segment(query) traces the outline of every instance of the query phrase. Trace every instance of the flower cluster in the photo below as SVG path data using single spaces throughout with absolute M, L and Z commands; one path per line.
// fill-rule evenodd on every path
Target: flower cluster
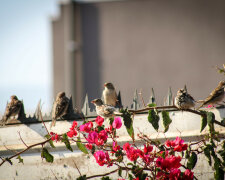
M 175 137 L 177 138 L 173 141 L 171 141 L 167 140 L 165 143 L 166 146 L 169 147 L 173 147 L 173 150 L 176 151 L 180 152 L 186 150 L 187 148 L 187 144 L 184 144 L 184 140 L 183 140 L 179 137 Z
M 77 128 L 76 130 L 78 123 L 75 121 L 74 121 L 71 127 L 69 132 L 67 132 L 67 136 L 71 138 L 75 136 L 77 136 Z
M 183 172 L 180 170 L 182 158 L 178 155 L 176 155 L 177 152 L 181 152 L 187 150 L 187 146 L 182 139 L 178 137 L 174 140 L 167 140 L 165 143 L 163 152 L 157 145 L 155 148 L 147 141 L 143 148 L 139 148 L 133 144 L 125 143 L 122 148 L 118 144 L 117 140 L 118 136 L 116 136 L 116 130 L 122 128 L 122 122 L 119 117 L 115 117 L 112 123 L 107 128 L 103 124 L 105 119 L 99 116 L 95 120 L 95 125 L 91 121 L 77 127 L 77 123 L 78 122 L 74 121 L 71 127 L 69 132 L 67 132 L 68 137 L 73 137 L 77 135 L 77 131 L 80 131 L 88 142 L 84 146 L 91 151 L 97 163 L 101 166 L 107 165 L 109 167 L 115 162 L 120 163 L 123 159 L 124 154 L 127 158 L 127 159 L 134 163 L 134 168 L 136 163 L 136 162 L 146 168 L 156 168 L 155 174 L 157 179 L 180 180 L 189 180 L 193 179 L 193 173 L 191 170 L 187 169 Z M 57 134 L 52 133 L 51 135 L 52 139 L 57 141 L 59 138 Z M 112 143 L 106 143 L 109 137 L 112 139 Z M 139 177 L 135 175 L 136 177 L 132 180 L 139 180 Z M 144 179 L 148 180 L 148 178 Z
M 56 141 L 56 142 L 60 140 L 60 136 L 56 133 L 52 132 L 50 132 L 51 138 L 52 141 Z
M 101 166 L 102 166 L 109 163 L 110 160 L 108 152 L 100 151 L 98 151 L 94 153 L 94 157 L 95 157 L 97 163 Z

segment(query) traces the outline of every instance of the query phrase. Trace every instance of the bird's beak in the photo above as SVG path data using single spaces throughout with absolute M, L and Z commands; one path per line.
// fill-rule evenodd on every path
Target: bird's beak
M 104 87 L 106 87 L 106 83 L 105 82 Z
M 96 102 L 94 100 L 90 102 L 94 104 Z

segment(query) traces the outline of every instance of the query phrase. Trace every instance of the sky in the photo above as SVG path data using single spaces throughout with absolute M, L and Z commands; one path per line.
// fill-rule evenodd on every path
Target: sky
M 52 94 L 52 59 L 51 26 L 51 18 L 58 14 L 58 0 L 0 0 L 0 116 L 4 113 L 7 101 L 9 101 L 11 95 L 17 95 L 18 99 L 22 99 L 24 103 L 26 113 L 32 113 L 34 112 L 39 101 L 41 99 L 43 105 L 41 109 L 45 112 L 48 112 L 52 104 L 53 99 Z

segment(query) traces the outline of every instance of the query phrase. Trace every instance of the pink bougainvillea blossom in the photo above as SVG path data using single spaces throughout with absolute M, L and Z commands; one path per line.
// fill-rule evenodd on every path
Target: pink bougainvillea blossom
M 102 116 L 97 116 L 97 119 L 96 117 L 95 121 L 98 126 L 102 126 L 103 122 L 104 122 L 104 118 L 100 117 Z
M 172 141 L 168 140 L 165 142 L 165 145 L 168 147 L 173 147 L 174 149 L 174 151 L 178 151 L 179 152 L 183 151 L 187 149 L 187 144 L 184 144 L 184 139 L 183 141 L 180 137 L 176 137 L 176 139 Z
M 112 127 L 116 129 L 120 129 L 122 125 L 122 122 L 120 117 L 115 117 L 113 123 L 112 122 Z
M 93 123 L 91 122 L 87 122 L 89 123 L 86 123 L 80 126 L 80 131 L 82 131 L 88 133 L 90 132 L 93 126 Z
M 67 131 L 67 136 L 71 138 L 72 138 L 72 137 L 77 135 L 77 131 L 75 129 L 71 129 L 68 133 Z
M 101 166 L 105 165 L 103 164 L 108 164 L 109 160 L 110 161 L 109 157 L 108 152 L 105 152 L 100 150 L 100 151 L 95 152 L 94 155 L 95 158 L 97 163 Z

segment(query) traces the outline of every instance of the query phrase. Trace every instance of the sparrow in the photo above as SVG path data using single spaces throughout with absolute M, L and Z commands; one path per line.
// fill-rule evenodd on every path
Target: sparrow
M 201 101 L 198 101 L 203 103 L 197 108 L 197 110 L 204 106 L 209 105 L 217 104 L 223 100 L 225 96 L 225 90 L 224 92 L 225 85 L 225 81 L 220 81 L 218 85 L 210 94 L 205 100 Z
M 112 106 L 104 104 L 103 105 L 103 101 L 100 99 L 95 99 L 90 102 L 93 103 L 95 105 L 96 109 L 96 111 L 97 115 L 101 116 L 103 118 L 110 118 L 114 116 L 115 115 L 122 115 L 118 112 L 116 112 L 116 109 Z
M 115 88 L 112 83 L 108 83 L 110 82 L 106 83 L 105 82 L 104 87 L 105 87 L 103 91 L 103 95 L 104 103 L 107 105 L 113 106 L 115 107 L 117 103 L 117 94 Z
M 52 119 L 51 128 L 53 125 L 54 127 L 56 123 L 56 119 L 60 117 L 60 118 L 66 114 L 67 114 L 67 112 L 69 105 L 69 98 L 66 97 L 65 92 L 59 92 L 56 97 L 56 99 L 53 105 L 52 115 Z
M 189 94 L 188 94 L 186 90 L 182 89 L 181 89 L 177 91 L 177 94 L 175 98 L 175 106 L 180 109 L 189 109 L 195 106 L 195 101 L 193 97 Z
M 3 125 L 5 125 L 8 119 L 12 116 L 14 116 L 14 117 L 19 114 L 23 104 L 22 101 L 18 100 L 17 96 L 16 95 L 12 95 L 10 99 L 12 100 L 7 104 L 7 105 L 4 116 L 3 121 Z

